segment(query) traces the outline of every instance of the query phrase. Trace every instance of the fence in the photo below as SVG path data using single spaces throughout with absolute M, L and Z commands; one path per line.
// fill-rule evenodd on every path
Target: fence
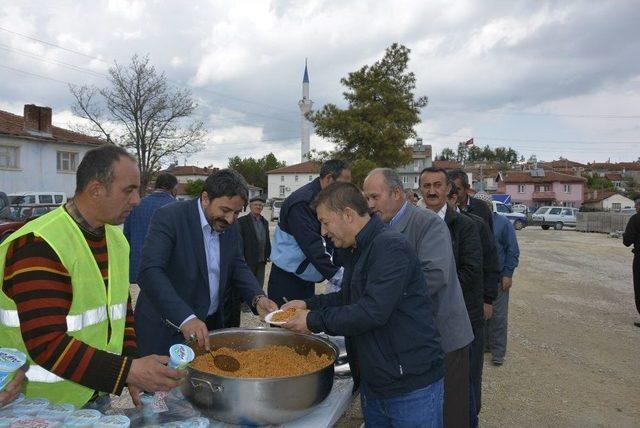
M 625 229 L 628 221 L 632 214 L 625 214 L 610 212 L 583 212 L 577 214 L 577 219 L 576 230 L 584 232 L 590 232 L 609 233 Z

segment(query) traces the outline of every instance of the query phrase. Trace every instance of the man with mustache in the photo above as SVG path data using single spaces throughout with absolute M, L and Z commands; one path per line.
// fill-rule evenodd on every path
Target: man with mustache
M 247 264 L 241 251 L 239 226 L 235 223 L 248 199 L 248 186 L 243 177 L 234 170 L 224 169 L 206 178 L 201 196 L 193 200 L 166 205 L 155 212 L 143 247 L 140 267 L 139 282 L 141 292 L 136 306 L 135 317 L 139 340 L 139 351 L 142 355 L 168 349 L 171 345 L 187 339 L 196 339 L 201 347 L 209 350 L 209 331 L 225 327 L 225 300 L 229 287 L 234 287 L 255 312 L 262 316 L 277 309 L 277 305 L 266 297 Z M 182 334 L 168 325 L 167 321 L 178 326 Z
M 444 425 L 448 427 L 469 426 L 469 345 L 474 337 L 458 279 L 451 244 L 450 234 L 444 222 L 432 211 L 414 206 L 404 196 L 402 180 L 394 170 L 387 168 L 378 168 L 370 172 L 364 181 L 363 188 L 371 212 L 376 214 L 393 229 L 403 234 L 417 255 L 426 281 L 426 285 L 434 304 L 435 321 L 441 336 L 441 344 L 445 354 L 444 401 L 443 411 Z
M 475 401 L 478 394 L 475 390 L 482 368 L 479 364 L 483 355 L 483 350 L 479 347 L 482 336 L 484 323 L 483 302 L 483 256 L 479 233 L 476 225 L 472 219 L 459 213 L 455 203 L 448 205 L 448 197 L 455 185 L 451 181 L 444 169 L 434 167 L 424 168 L 420 176 L 420 189 L 427 208 L 438 214 L 446 223 L 450 231 L 453 250 L 458 276 L 467 310 L 474 334 L 474 339 L 469 349 L 470 389 L 470 426 L 477 426 L 477 410 Z M 480 350 L 479 354 L 475 351 Z

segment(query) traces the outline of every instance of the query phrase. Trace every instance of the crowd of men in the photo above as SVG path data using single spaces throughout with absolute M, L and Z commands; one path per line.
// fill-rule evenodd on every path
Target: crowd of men
M 496 366 L 505 362 L 508 297 L 519 254 L 515 232 L 509 221 L 493 212 L 489 195 L 470 196 L 466 172 L 427 168 L 420 175 L 421 200 L 414 192 L 406 192 L 395 170 L 376 168 L 367 175 L 362 190 L 352 184 L 349 166 L 341 160 L 324 161 L 318 177 L 285 199 L 271 243 L 269 224 L 261 214 L 265 201 L 259 197 L 249 200 L 247 183 L 239 173 L 226 169 L 207 177 L 200 196 L 190 201 L 175 202 L 176 179 L 168 173 L 158 176 L 153 193 L 139 200 L 139 172 L 134 158 L 121 148 L 106 146 L 88 151 L 78 168 L 75 196 L 62 207 L 26 225 L 0 245 L 0 342 L 28 355 L 26 394 L 88 406 L 103 393 L 120 394 L 126 385 L 137 405 L 139 392 L 167 391 L 181 383 L 183 372 L 166 367 L 168 347 L 189 338 L 209 350 L 209 331 L 239 325 L 241 304 L 260 317 L 281 307 L 300 309 L 283 328 L 298 332 L 322 332 L 345 336 L 351 369 L 367 426 L 465 427 L 478 425 L 484 353 L 489 351 Z M 25 373 L 21 373 L 0 397 L 0 405 L 13 399 Z M 139 283 L 140 292 L 134 312 L 129 294 L 129 283 Z M 325 294 L 315 296 L 315 284 L 327 281 Z M 273 262 L 264 293 L 266 262 Z M 251 212 L 237 220 L 248 203 Z

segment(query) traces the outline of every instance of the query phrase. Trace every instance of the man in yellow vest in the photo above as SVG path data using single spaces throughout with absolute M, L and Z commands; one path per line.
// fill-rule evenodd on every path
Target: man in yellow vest
M 101 394 L 110 393 L 119 395 L 126 385 L 135 403 L 139 404 L 139 391 L 167 391 L 179 385 L 184 372 L 166 367 L 168 357 L 156 355 L 138 358 L 129 290 L 129 246 L 119 226 L 139 200 L 140 176 L 136 160 L 123 149 L 112 145 L 105 145 L 87 152 L 77 169 L 75 197 L 63 206 L 25 225 L 0 245 L 0 343 L 2 347 L 16 348 L 27 355 L 29 364 L 25 392 L 28 397 L 42 397 L 54 402 L 66 402 L 81 407 Z

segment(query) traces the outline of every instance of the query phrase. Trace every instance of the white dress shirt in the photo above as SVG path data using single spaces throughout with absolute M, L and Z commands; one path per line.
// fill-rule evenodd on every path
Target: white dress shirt
M 445 219 L 445 217 L 448 205 L 445 203 L 441 209 L 437 212 L 438 216 L 443 220 Z
M 202 208 L 200 201 L 197 205 L 199 213 L 200 221 L 204 244 L 208 277 L 210 296 L 210 302 L 208 315 L 212 315 L 218 309 L 219 303 L 220 261 L 220 246 L 219 233 L 212 228 L 207 220 Z M 180 327 L 190 320 L 196 317 L 193 313 L 181 323 Z

